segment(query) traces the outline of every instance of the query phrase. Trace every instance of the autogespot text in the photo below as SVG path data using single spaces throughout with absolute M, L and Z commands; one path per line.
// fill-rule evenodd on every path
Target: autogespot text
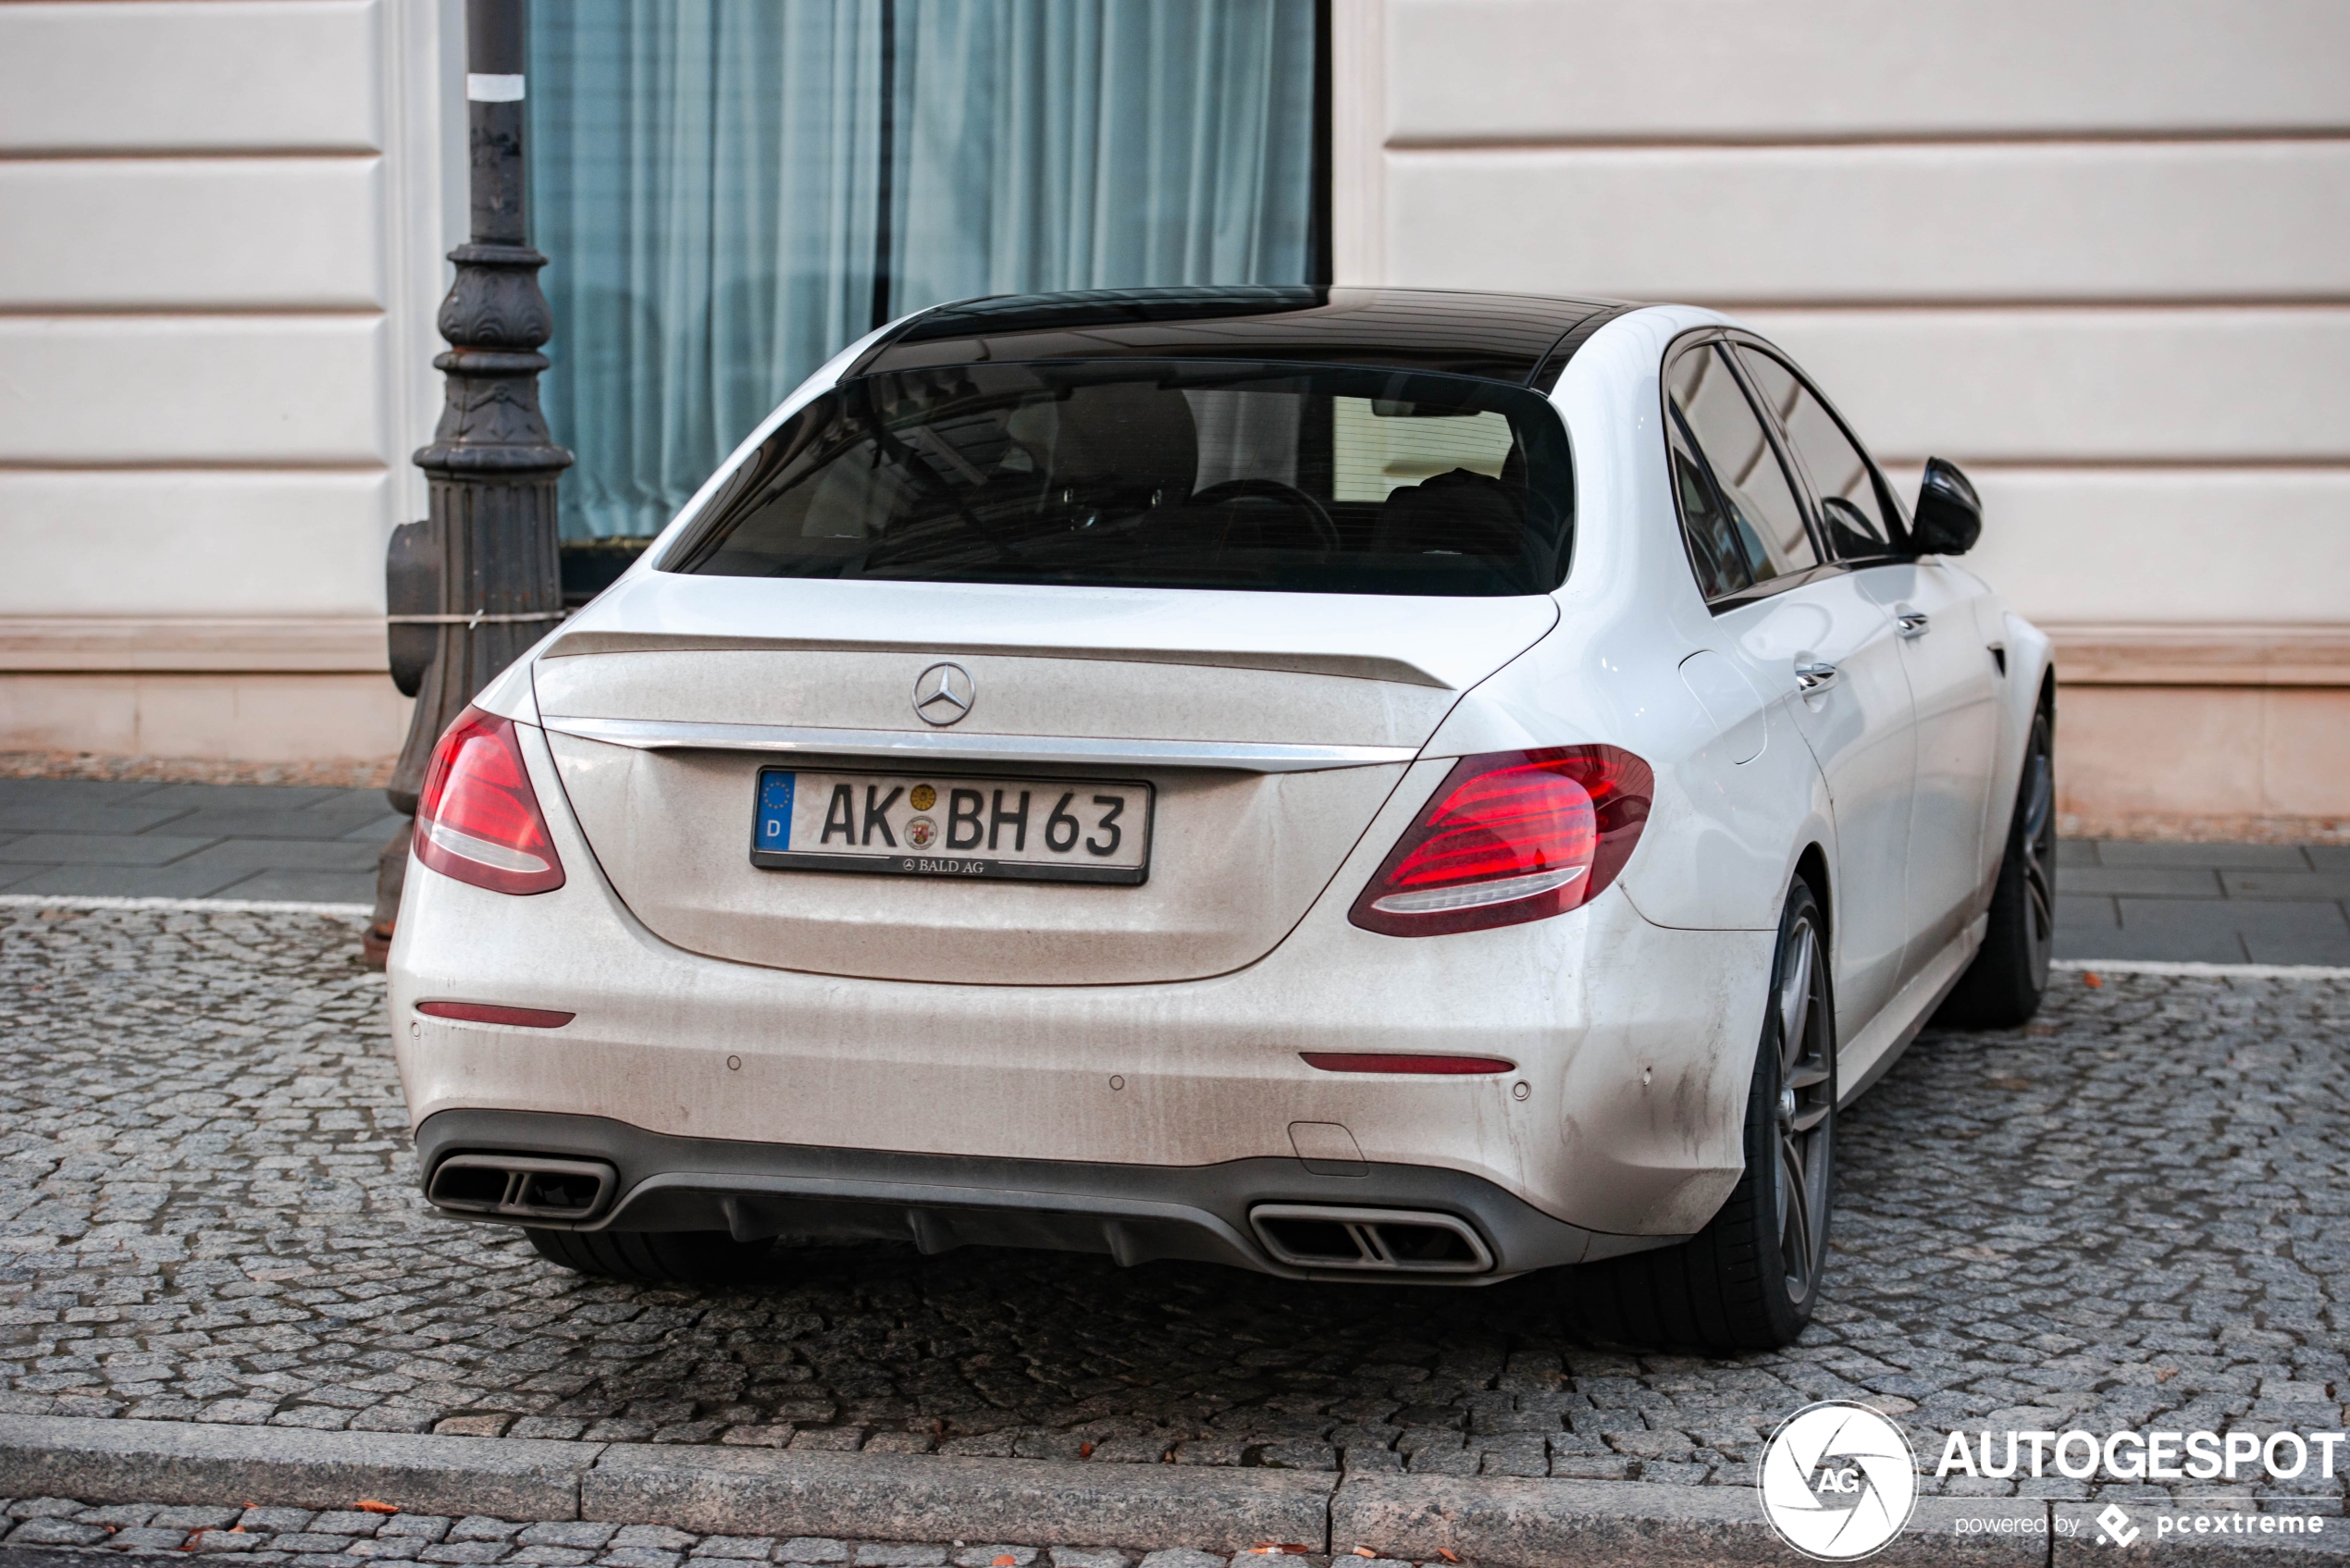
M 2297 1478 L 2316 1466 L 2316 1475 L 2331 1480 L 2348 1434 L 2343 1431 L 2274 1433 L 2265 1438 L 2246 1432 L 2121 1431 L 2102 1435 L 2078 1429 L 2063 1432 L 1950 1433 L 1936 1472 L 1937 1478 L 1954 1475 L 2001 1479 L 2054 1475 L 2079 1481 L 2098 1477 L 2121 1481 L 2235 1481 L 2261 1475 L 2280 1480 Z

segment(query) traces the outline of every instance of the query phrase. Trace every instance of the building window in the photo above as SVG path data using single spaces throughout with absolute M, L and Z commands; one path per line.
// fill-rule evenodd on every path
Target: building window
M 529 80 L 533 225 L 556 326 L 543 396 L 555 435 L 579 457 L 561 487 L 567 540 L 652 535 L 792 385 L 882 320 L 934 302 L 982 294 L 1163 284 L 1312 282 L 1320 277 L 1317 68 L 1325 29 L 1315 0 L 568 0 L 534 7 Z

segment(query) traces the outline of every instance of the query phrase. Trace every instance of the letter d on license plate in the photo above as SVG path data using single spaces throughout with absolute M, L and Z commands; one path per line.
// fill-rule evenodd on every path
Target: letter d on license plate
M 1147 782 L 831 772 L 764 768 L 758 775 L 751 850 L 752 864 L 765 868 L 893 874 L 1139 884 L 1146 879 L 1155 791 Z

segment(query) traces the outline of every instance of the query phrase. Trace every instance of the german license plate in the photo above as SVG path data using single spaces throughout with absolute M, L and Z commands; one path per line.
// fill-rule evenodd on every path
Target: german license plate
M 769 768 L 758 774 L 751 858 L 756 867 L 890 874 L 1139 884 L 1146 880 L 1154 786 L 1142 782 L 822 772 Z

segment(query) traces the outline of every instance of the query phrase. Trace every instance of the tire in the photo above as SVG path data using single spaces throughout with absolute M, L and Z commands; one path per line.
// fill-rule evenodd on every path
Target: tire
M 1752 1073 L 1744 1123 L 1744 1171 L 1725 1205 L 1698 1235 L 1683 1244 L 1565 1270 L 1568 1317 L 1594 1338 L 1626 1345 L 1694 1349 L 1715 1354 L 1781 1348 L 1794 1341 L 1810 1320 L 1819 1297 L 1832 1196 L 1837 1080 L 1835 1028 L 1824 917 L 1810 887 L 1798 880 L 1784 906 L 1764 1024 Z
M 526 1233 L 538 1253 L 549 1261 L 578 1273 L 647 1285 L 719 1285 L 748 1281 L 767 1271 L 773 1250 L 772 1241 L 736 1242 L 727 1232 L 581 1232 L 526 1227 Z
M 1982 947 L 1934 1019 L 1936 1025 L 1953 1028 L 2008 1029 L 2019 1027 L 2035 1017 L 2047 989 L 2053 946 L 2056 834 L 2053 778 L 2053 708 L 2045 700 L 2035 714 L 2028 740 L 2008 842 L 2004 849 Z

